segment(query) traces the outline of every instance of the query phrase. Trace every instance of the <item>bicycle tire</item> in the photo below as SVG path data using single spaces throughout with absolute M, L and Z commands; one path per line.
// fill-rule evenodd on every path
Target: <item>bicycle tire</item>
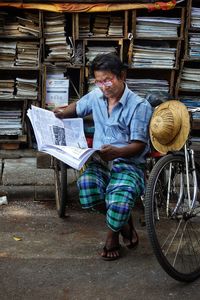
M 54 162 L 54 169 L 55 189 L 56 207 L 58 215 L 60 218 L 64 218 L 65 216 L 67 200 L 67 166 L 63 163 L 62 162 L 55 159 Z
M 200 276 L 200 206 L 198 201 L 196 202 L 198 205 L 193 212 L 194 216 L 187 219 L 186 208 L 186 201 L 184 196 L 179 206 L 176 215 L 173 216 L 178 195 L 179 194 L 176 190 L 180 189 L 181 181 L 180 175 L 185 167 L 184 155 L 177 155 L 169 154 L 160 159 L 153 168 L 150 174 L 147 184 L 145 196 L 145 217 L 148 235 L 155 255 L 162 268 L 173 278 L 176 280 L 184 282 L 192 282 Z M 170 174 L 167 168 L 170 164 L 171 162 L 172 170 L 173 188 L 170 194 L 170 201 L 167 207 L 166 194 L 166 183 L 168 188 Z M 198 185 L 200 182 L 199 169 L 197 168 Z M 183 190 L 185 187 L 183 183 Z

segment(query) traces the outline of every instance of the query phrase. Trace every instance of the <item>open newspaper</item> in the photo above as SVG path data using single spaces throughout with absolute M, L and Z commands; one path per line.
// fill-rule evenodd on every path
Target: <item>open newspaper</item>
M 83 118 L 78 118 L 60 119 L 56 118 L 53 112 L 35 106 L 31 106 L 27 113 L 32 125 L 37 143 L 38 149 L 39 151 L 47 153 L 53 156 L 67 164 L 73 168 L 80 170 L 85 163 L 88 159 L 96 150 L 88 147 L 84 132 L 83 122 Z

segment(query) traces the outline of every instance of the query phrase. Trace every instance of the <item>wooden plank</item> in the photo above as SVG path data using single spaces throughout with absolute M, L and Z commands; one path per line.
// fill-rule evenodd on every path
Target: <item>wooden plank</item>
M 48 154 L 40 152 L 37 152 L 36 156 L 37 162 L 37 168 L 40 169 L 47 169 L 52 168 L 52 157 Z

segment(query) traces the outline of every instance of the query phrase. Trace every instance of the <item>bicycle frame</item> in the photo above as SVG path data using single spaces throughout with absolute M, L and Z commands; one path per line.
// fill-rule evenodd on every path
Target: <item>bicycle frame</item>
M 182 172 L 180 178 L 180 188 L 178 200 L 171 216 L 173 216 L 176 214 L 181 203 L 184 199 L 184 191 L 185 183 L 184 176 L 186 179 L 187 199 L 187 204 L 189 209 L 189 213 L 191 213 L 195 206 L 195 202 L 197 199 L 197 194 L 198 190 L 197 179 L 196 168 L 194 158 L 194 151 L 186 143 L 184 146 L 185 169 L 185 173 Z M 167 195 L 166 211 L 168 217 L 169 216 L 169 212 L 170 192 L 171 181 L 172 171 L 172 164 L 170 164 L 169 177 Z M 190 170 L 192 174 L 193 187 L 193 191 L 191 196 L 190 185 L 190 180 L 189 178 Z

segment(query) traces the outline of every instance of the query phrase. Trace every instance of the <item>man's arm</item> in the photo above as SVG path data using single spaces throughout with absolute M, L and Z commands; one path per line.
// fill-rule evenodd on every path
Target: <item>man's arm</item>
M 61 119 L 66 118 L 70 118 L 77 117 L 76 110 L 76 102 L 74 102 L 72 103 L 66 107 L 64 108 L 58 107 L 54 109 L 54 113 L 56 117 Z
M 144 142 L 140 141 L 135 141 L 124 147 L 118 147 L 110 145 L 103 145 L 99 153 L 101 157 L 104 161 L 109 161 L 118 158 L 129 158 L 140 153 L 144 150 L 146 144 Z

